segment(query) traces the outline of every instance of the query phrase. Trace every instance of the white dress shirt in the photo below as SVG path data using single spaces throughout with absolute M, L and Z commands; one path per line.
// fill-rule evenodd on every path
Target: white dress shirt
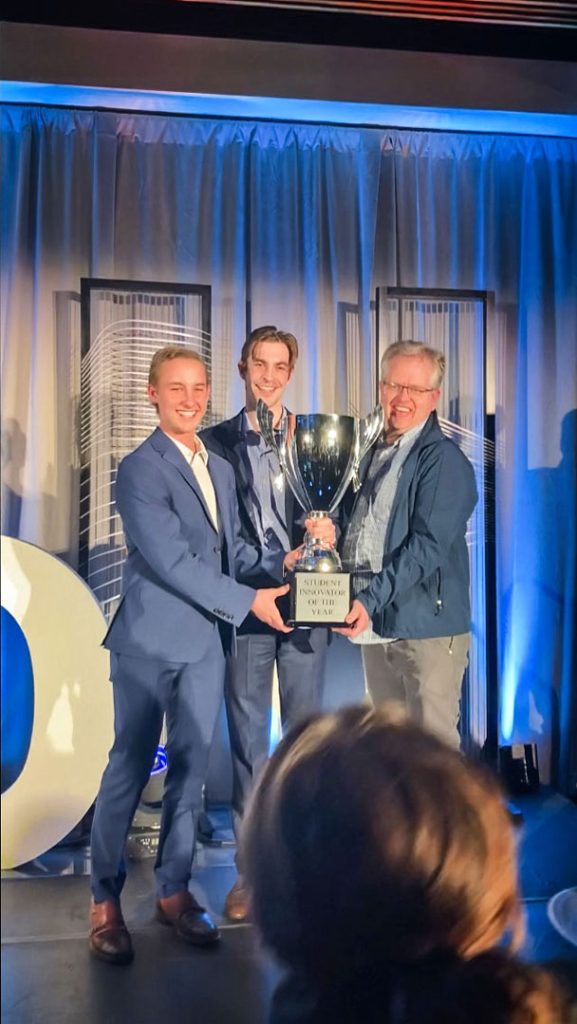
M 209 511 L 210 516 L 215 529 L 219 532 L 219 517 L 215 491 L 213 483 L 208 470 L 209 453 L 200 438 L 195 438 L 198 448 L 196 452 L 192 451 L 188 446 L 167 434 L 170 439 L 185 458 L 196 478 Z

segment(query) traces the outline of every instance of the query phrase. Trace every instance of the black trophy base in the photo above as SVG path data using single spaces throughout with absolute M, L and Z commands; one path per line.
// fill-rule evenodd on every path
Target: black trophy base
M 320 626 L 329 627 L 346 626 L 345 618 L 351 608 L 351 574 L 343 572 L 303 572 L 293 573 L 290 586 L 290 616 L 287 624 L 291 626 L 307 628 Z

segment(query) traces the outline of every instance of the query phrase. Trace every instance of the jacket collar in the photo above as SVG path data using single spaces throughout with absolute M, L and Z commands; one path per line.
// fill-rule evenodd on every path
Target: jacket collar
M 437 442 L 445 437 L 440 427 L 436 410 L 430 413 L 421 432 L 415 441 L 410 453 L 409 458 L 418 452 L 428 444 Z M 375 446 L 373 445 L 364 457 L 361 463 L 359 475 L 362 482 L 363 481 L 374 454 Z
M 211 526 L 214 530 L 214 524 L 200 486 L 194 473 L 184 456 L 170 438 L 158 426 L 149 439 L 152 446 L 164 459 L 175 467 L 189 486 L 193 489 L 201 504 Z M 217 491 L 218 473 L 214 473 L 215 465 L 210 466 L 210 474 Z M 220 512 L 220 499 L 217 492 L 217 503 Z

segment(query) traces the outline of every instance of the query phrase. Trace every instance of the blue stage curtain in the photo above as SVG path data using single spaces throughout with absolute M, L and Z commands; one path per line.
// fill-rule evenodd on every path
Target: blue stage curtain
M 495 297 L 493 357 L 497 458 L 497 603 L 502 741 L 538 741 L 555 781 L 574 791 L 577 669 L 576 640 L 577 194 L 577 143 L 570 139 L 230 121 L 6 105 L 2 111 L 2 315 L 4 530 L 74 560 L 77 525 L 79 278 L 85 276 L 202 283 L 213 286 L 213 345 L 227 400 L 224 416 L 242 405 L 242 388 L 235 368 L 247 324 L 275 323 L 299 336 L 303 350 L 289 396 L 294 408 L 365 412 L 374 404 L 376 391 L 373 299 L 377 285 L 489 290 Z

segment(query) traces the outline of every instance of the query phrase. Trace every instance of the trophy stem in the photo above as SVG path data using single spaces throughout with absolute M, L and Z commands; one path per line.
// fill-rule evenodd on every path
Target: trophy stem
M 342 568 L 342 563 L 336 548 L 318 540 L 307 529 L 303 544 L 303 552 L 295 568 L 295 572 L 314 572 L 329 573 L 340 572 Z M 307 519 L 320 519 L 325 517 L 329 514 L 323 510 L 312 510 L 307 513 Z
M 316 540 L 311 532 L 307 530 L 305 534 L 304 541 L 305 546 L 311 547 L 313 545 L 317 547 L 322 546 L 320 541 Z M 328 517 L 328 512 L 321 510 L 312 510 L 307 513 L 307 519 L 318 520 Z M 329 549 L 332 550 L 332 545 Z

